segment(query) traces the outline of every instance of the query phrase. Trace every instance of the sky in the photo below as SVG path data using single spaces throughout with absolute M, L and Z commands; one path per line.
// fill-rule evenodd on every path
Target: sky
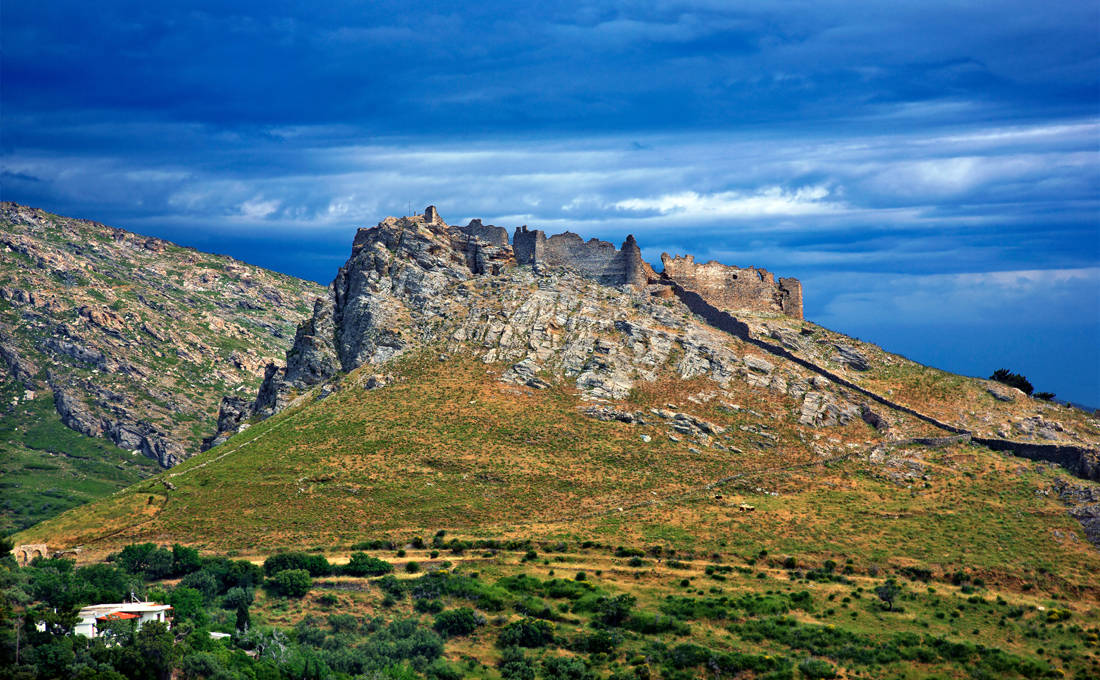
M 88 218 L 327 283 L 347 257 L 355 228 L 435 204 L 450 224 L 478 217 L 511 230 L 520 224 L 620 242 L 633 233 L 651 263 L 667 250 L 739 266 L 759 266 L 803 281 L 806 318 L 940 368 L 983 377 L 1004 366 L 1063 398 L 1100 407 L 1100 4 L 1079 1 L 915 2 L 664 0 L 609 2 L 194 2 L 0 2 L 0 196 L 70 216 Z

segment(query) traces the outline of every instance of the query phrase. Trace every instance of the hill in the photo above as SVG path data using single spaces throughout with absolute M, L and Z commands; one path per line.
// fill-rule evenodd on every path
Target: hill
M 307 315 L 320 286 L 248 265 L 227 257 L 207 254 L 85 220 L 70 219 L 12 203 L 0 204 L 0 419 L 4 498 L 0 531 L 21 528 L 51 514 L 122 487 L 194 454 L 214 425 L 221 396 L 237 390 L 253 392 L 262 380 L 264 364 L 289 348 L 296 319 Z
M 630 593 L 656 613 L 686 594 L 689 609 L 716 597 L 788 597 L 806 587 L 817 607 L 778 621 L 775 613 L 725 613 L 689 629 L 635 630 L 630 652 L 667 660 L 675 643 L 796 658 L 823 655 L 852 675 L 882 671 L 902 677 L 975 674 L 1038 677 L 1059 670 L 1087 674 L 1100 615 L 1098 509 L 1097 454 L 1100 426 L 1094 415 L 1011 391 L 1002 385 L 928 368 L 792 315 L 791 284 L 758 286 L 757 308 L 721 307 L 713 289 L 643 269 L 632 254 L 636 243 L 571 246 L 573 255 L 551 262 L 535 248 L 527 263 L 483 224 L 449 227 L 431 210 L 421 217 L 390 219 L 357 233 L 351 258 L 297 331 L 284 368 L 269 370 L 254 399 L 226 400 L 219 422 L 221 444 L 153 478 L 21 532 L 18 541 L 82 549 L 81 560 L 94 560 L 133 542 L 182 543 L 212 553 L 261 559 L 285 549 L 311 550 L 343 563 L 356 550 L 467 576 L 472 570 L 506 580 L 521 573 L 552 580 L 555 569 L 595 572 L 608 592 Z M 267 622 L 295 626 L 336 603 L 358 616 L 421 617 L 419 589 L 334 580 L 317 586 L 324 594 L 290 608 L 279 598 L 259 601 Z M 955 660 L 912 650 L 883 662 L 866 650 L 893 644 L 893 634 L 962 645 Z M 886 577 L 905 581 L 908 600 L 900 617 L 850 601 L 883 586 Z M 449 658 L 469 656 L 482 665 L 474 674 L 490 678 L 501 653 L 483 640 L 454 647 Z M 519 601 L 489 627 L 497 635 L 533 606 Z M 677 676 L 675 659 L 660 677 L 693 677 L 706 672 L 707 651 Z M 548 617 L 572 633 L 586 629 L 565 604 Z M 433 535 L 459 539 L 448 565 L 429 541 Z M 631 657 L 618 654 L 590 663 L 605 670 Z M 970 666 L 961 659 L 988 652 L 1000 660 Z M 412 591 L 416 605 L 392 599 Z M 1054 609 L 1067 619 L 1042 621 Z M 544 562 L 520 557 L 529 548 Z

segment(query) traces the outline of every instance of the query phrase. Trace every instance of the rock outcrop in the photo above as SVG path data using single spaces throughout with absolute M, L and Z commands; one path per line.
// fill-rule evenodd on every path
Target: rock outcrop
M 563 375 L 591 400 L 624 398 L 639 380 L 651 380 L 669 363 L 682 378 L 709 377 L 725 385 L 738 376 L 758 387 L 803 396 L 808 389 L 805 377 L 755 356 L 740 357 L 728 348 L 728 339 L 720 330 L 701 327 L 691 319 L 690 312 L 649 289 L 659 278 L 643 260 L 636 240 L 628 236 L 621 249 L 597 239 L 586 241 L 569 232 L 547 238 L 540 230 L 517 229 L 511 247 L 499 229 L 473 221 L 464 227 L 449 226 L 431 206 L 420 216 L 384 219 L 377 226 L 357 230 L 350 257 L 335 277 L 328 296 L 317 300 L 312 317 L 300 324 L 284 368 L 268 365 L 261 388 L 246 415 L 237 401 L 224 402 L 217 435 L 207 438 L 208 445 L 221 442 L 250 417 L 267 417 L 291 404 L 294 395 L 365 365 L 380 365 L 413 348 L 440 341 L 453 351 L 475 350 L 486 363 L 507 362 L 511 366 L 500 376 L 504 381 L 539 389 L 551 386 L 542 374 Z

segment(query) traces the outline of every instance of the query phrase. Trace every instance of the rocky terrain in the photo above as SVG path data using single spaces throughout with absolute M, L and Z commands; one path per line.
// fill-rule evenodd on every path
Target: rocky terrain
M 202 437 L 213 429 L 219 401 L 225 393 L 253 393 L 263 378 L 264 364 L 285 354 L 293 338 L 295 321 L 308 315 L 315 298 L 324 291 L 316 284 L 251 266 L 227 257 L 208 254 L 93 222 L 62 217 L 12 203 L 3 203 L 0 208 L 0 375 L 4 399 L 0 418 L 18 420 L 29 405 L 48 400 L 65 426 L 88 437 L 102 438 L 127 452 L 136 452 L 167 468 L 198 452 Z
M 430 206 L 423 216 L 389 218 L 356 234 L 352 254 L 333 282 L 327 298 L 317 302 L 311 319 L 299 326 L 284 369 L 269 365 L 263 386 L 252 403 L 237 396 L 224 401 L 217 436 L 211 443 L 223 441 L 253 418 L 269 416 L 285 408 L 296 394 L 365 365 L 382 366 L 410 349 L 439 344 L 444 362 L 448 353 L 473 351 L 486 364 L 506 364 L 500 380 L 535 388 L 547 387 L 552 376 L 565 376 L 588 401 L 622 400 L 642 381 L 654 382 L 667 366 L 681 379 L 708 378 L 715 386 L 706 398 L 728 401 L 730 383 L 746 384 L 799 402 L 796 418 L 803 425 L 821 429 L 863 419 L 884 443 L 960 435 L 1000 439 L 1006 444 L 1063 446 L 1074 451 L 1069 468 L 1085 478 L 1100 479 L 1100 422 L 1082 411 L 1034 399 L 1001 384 L 939 372 L 802 320 L 800 303 L 794 315 L 756 309 L 719 308 L 707 303 L 746 299 L 740 291 L 725 296 L 720 286 L 708 281 L 702 297 L 679 285 L 692 286 L 697 279 L 660 276 L 638 264 L 610 277 L 623 285 L 607 286 L 606 266 L 592 264 L 589 250 L 609 253 L 607 261 L 615 264 L 632 253 L 638 262 L 636 241 L 629 236 L 620 255 L 611 244 L 570 237 L 573 250 L 583 253 L 574 264 L 565 253 L 531 267 L 519 266 L 497 232 L 490 243 L 479 220 L 465 227 L 449 227 Z M 371 375 L 371 386 L 385 385 L 390 376 Z M 912 379 L 929 381 L 927 389 L 913 389 Z M 516 238 L 529 239 L 526 227 L 516 230 Z

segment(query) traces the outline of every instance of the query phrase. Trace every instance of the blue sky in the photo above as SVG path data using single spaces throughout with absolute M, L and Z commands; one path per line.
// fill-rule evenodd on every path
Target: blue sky
M 0 179 L 2 197 L 155 235 L 327 283 L 347 256 L 354 228 L 434 202 L 451 223 L 477 216 L 510 228 L 523 224 L 618 240 L 633 232 L 649 260 L 681 251 L 803 279 L 807 318 L 942 368 L 982 377 L 1003 366 L 1027 375 L 1038 388 L 1100 407 L 1100 5 L 1088 2 L 735 2 L 708 0 L 585 3 L 289 2 L 0 2 L 2 117 Z

